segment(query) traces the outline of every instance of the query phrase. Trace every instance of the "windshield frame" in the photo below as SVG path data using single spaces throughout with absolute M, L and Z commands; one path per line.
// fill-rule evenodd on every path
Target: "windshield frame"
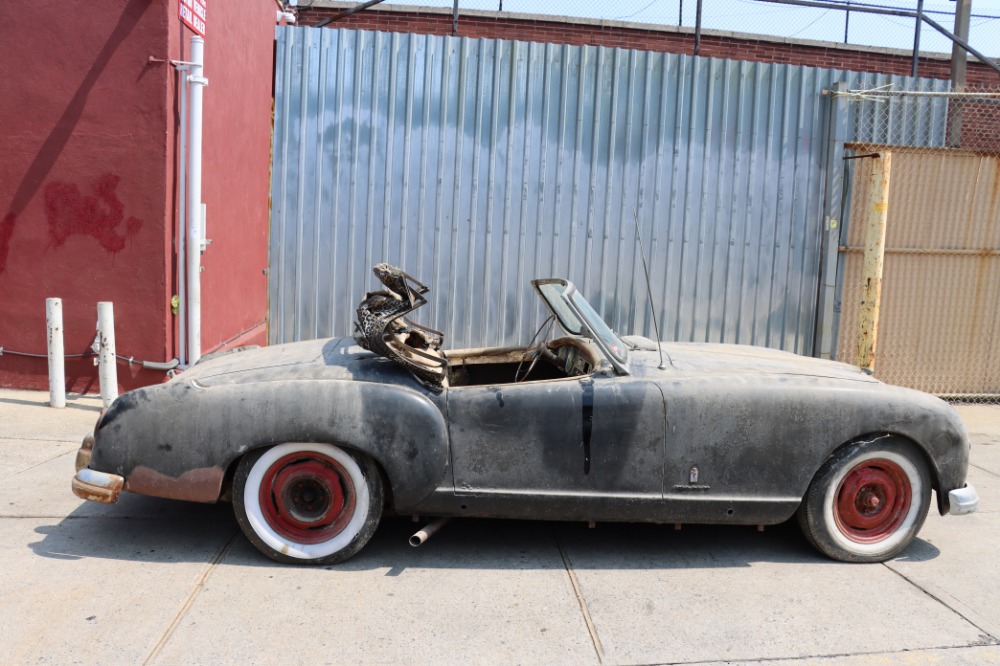
M 569 334 L 588 337 L 595 343 L 618 373 L 624 375 L 630 375 L 628 347 L 610 327 L 572 283 L 562 278 L 532 279 L 532 284 L 549 310 L 558 320 L 563 329 Z M 549 285 L 560 285 L 560 290 L 544 289 Z

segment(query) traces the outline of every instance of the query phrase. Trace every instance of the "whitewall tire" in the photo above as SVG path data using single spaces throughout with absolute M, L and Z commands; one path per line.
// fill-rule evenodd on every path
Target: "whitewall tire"
M 852 443 L 836 451 L 819 470 L 810 485 L 797 514 L 798 520 L 806 537 L 818 550 L 835 559 L 850 562 L 880 562 L 894 557 L 911 543 L 926 518 L 931 496 L 931 477 L 923 454 L 908 440 L 886 436 L 876 439 Z
M 368 457 L 330 444 L 316 443 L 286 443 L 269 448 L 252 451 L 241 459 L 234 478 L 233 501 L 237 521 L 248 538 L 259 550 L 276 561 L 290 563 L 331 564 L 343 561 L 358 552 L 374 534 L 381 516 L 383 497 L 381 476 L 374 462 Z

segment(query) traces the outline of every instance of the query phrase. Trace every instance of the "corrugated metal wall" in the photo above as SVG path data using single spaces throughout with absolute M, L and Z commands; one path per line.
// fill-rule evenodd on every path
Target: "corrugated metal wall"
M 270 278 L 272 343 L 350 333 L 357 301 L 376 284 L 369 267 L 380 260 L 396 264 L 432 287 L 429 303 L 414 319 L 446 332 L 448 347 L 526 341 L 543 317 L 528 282 L 532 277 L 564 276 L 574 281 L 618 332 L 653 335 L 632 218 L 636 215 L 650 259 L 654 294 L 663 339 L 738 342 L 811 353 L 816 317 L 827 142 L 825 90 L 837 81 L 857 82 L 858 75 L 806 67 L 730 61 L 626 50 L 430 36 L 284 27 L 278 29 Z

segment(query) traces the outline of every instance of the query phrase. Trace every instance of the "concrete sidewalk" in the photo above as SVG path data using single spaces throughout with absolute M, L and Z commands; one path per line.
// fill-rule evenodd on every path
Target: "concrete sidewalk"
M 768 529 L 687 527 L 680 531 L 649 525 L 605 525 L 469 520 L 455 521 L 420 550 L 405 542 L 416 526 L 404 519 L 386 519 L 370 544 L 356 557 L 337 567 L 311 568 L 278 565 L 258 554 L 239 531 L 229 505 L 206 506 L 125 495 L 117 506 L 81 502 L 68 489 L 78 442 L 98 418 L 99 399 L 74 397 L 64 411 L 47 408 L 47 393 L 0 391 L 0 602 L 0 663 L 122 664 L 247 663 L 650 664 L 654 663 L 929 664 L 1000 664 L 1000 407 L 961 407 L 974 444 L 970 477 L 982 500 L 979 514 L 940 518 L 933 509 L 918 540 L 899 558 L 882 566 L 833 563 L 811 550 L 793 524 Z

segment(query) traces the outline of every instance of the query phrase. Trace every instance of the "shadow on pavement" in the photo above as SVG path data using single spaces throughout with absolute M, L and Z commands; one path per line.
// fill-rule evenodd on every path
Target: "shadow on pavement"
M 206 505 L 181 502 L 124 494 L 117 505 L 85 503 L 57 523 L 35 527 L 42 540 L 27 544 L 36 555 L 50 559 L 71 560 L 89 558 L 157 562 L 195 562 L 211 559 L 238 527 L 228 504 Z
M 25 400 L 10 398 L 0 397 L 0 403 L 6 404 L 27 406 L 32 407 L 43 407 L 48 408 L 49 406 L 47 401 L 42 402 L 38 401 Z M 76 404 L 73 402 L 74 398 L 68 395 L 65 407 L 68 409 L 72 409 L 88 411 L 96 413 L 100 412 L 102 408 L 100 405 L 84 404 Z
M 669 525 L 635 524 L 598 524 L 593 530 L 579 523 L 456 518 L 419 549 L 408 546 L 408 537 L 428 522 L 413 523 L 409 517 L 384 517 L 372 541 L 350 561 L 328 568 L 349 571 L 389 569 L 385 575 L 394 576 L 409 568 L 435 569 L 557 568 L 626 570 L 748 567 L 755 563 L 832 563 L 810 547 L 793 521 L 758 532 L 753 527 L 685 525 L 679 532 Z M 289 567 L 272 562 L 253 548 L 239 532 L 230 504 L 203 505 L 124 494 L 120 503 L 113 506 L 85 504 L 57 523 L 36 528 L 41 540 L 29 545 L 37 556 L 66 560 L 87 558 L 135 560 L 152 562 L 211 561 L 237 532 L 223 563 L 242 566 Z M 935 559 L 940 552 L 931 544 L 918 538 L 898 559 L 912 563 Z

